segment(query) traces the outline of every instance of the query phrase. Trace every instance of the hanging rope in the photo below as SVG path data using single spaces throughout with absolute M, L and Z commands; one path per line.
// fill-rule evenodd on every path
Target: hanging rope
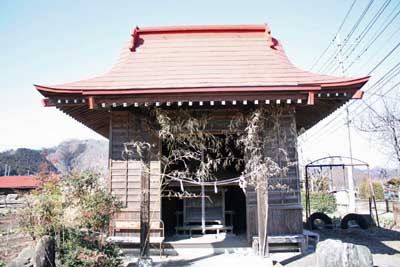
M 182 192 L 184 191 L 183 182 L 195 185 L 212 186 L 216 187 L 217 186 L 232 184 L 238 183 L 241 188 L 244 189 L 247 187 L 247 181 L 246 179 L 255 173 L 260 172 L 258 171 L 262 168 L 260 166 L 260 168 L 241 176 L 224 180 L 220 181 L 214 181 L 206 182 L 196 181 L 185 178 L 179 178 L 171 175 L 165 174 L 159 174 L 161 173 L 156 174 L 170 179 L 171 180 L 177 181 L 181 184 L 180 185 Z

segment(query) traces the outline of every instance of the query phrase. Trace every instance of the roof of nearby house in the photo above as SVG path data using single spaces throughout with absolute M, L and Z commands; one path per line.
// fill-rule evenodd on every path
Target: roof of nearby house
M 286 55 L 280 42 L 273 38 L 267 25 L 229 25 L 227 26 L 194 26 L 172 27 L 153 27 L 135 28 L 132 34 L 132 40 L 125 45 L 117 62 L 109 72 L 90 79 L 50 86 L 36 85 L 37 89 L 44 95 L 58 92 L 63 93 L 102 94 L 151 94 L 201 92 L 240 91 L 266 91 L 301 90 L 307 87 L 333 87 L 363 84 L 367 81 L 369 77 L 353 78 L 331 76 L 313 73 L 299 69 L 292 64 Z
M 30 189 L 37 188 L 39 185 L 39 180 L 34 176 L 0 176 L 0 188 L 5 189 Z

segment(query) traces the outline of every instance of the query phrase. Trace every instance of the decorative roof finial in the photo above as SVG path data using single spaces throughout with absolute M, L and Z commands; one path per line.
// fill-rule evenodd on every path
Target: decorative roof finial
M 274 49 L 275 48 L 275 44 L 272 37 L 270 28 L 269 27 L 267 23 L 265 23 L 265 31 L 267 39 L 267 40 L 269 47 Z
M 131 45 L 130 47 L 130 51 L 133 52 L 135 51 L 136 45 L 138 41 L 139 37 L 139 28 L 140 27 L 136 26 L 133 31 L 131 35 L 132 37 Z

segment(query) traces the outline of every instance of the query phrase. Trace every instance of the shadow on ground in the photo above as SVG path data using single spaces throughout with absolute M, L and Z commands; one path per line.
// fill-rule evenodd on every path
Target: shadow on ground
M 224 264 L 224 261 L 233 261 L 229 266 L 235 266 L 239 262 L 233 258 L 237 258 L 247 255 L 252 254 L 252 250 L 248 244 L 245 236 L 232 236 L 230 235 L 218 237 L 218 238 L 214 235 L 206 235 L 199 237 L 194 237 L 190 238 L 186 236 L 176 236 L 171 238 L 167 238 L 165 242 L 165 251 L 168 256 L 164 256 L 161 258 L 155 256 L 158 250 L 150 250 L 155 266 L 171 267 L 202 266 L 220 266 Z M 139 253 L 133 249 L 125 249 L 126 255 L 132 255 L 133 257 L 129 264 L 127 266 L 132 267 L 137 266 L 135 256 Z M 218 263 L 220 265 L 214 265 Z
M 323 230 L 317 231 L 320 235 L 321 241 L 328 239 L 335 239 L 340 240 L 344 242 L 367 246 L 373 254 L 387 254 L 392 255 L 400 253 L 400 232 L 387 229 L 374 227 L 369 229 L 365 230 L 359 228 L 345 229 L 339 229 Z M 394 245 L 393 242 L 399 243 Z
M 199 261 L 212 257 L 217 256 L 214 254 L 207 254 L 209 255 L 204 255 L 202 256 L 189 259 L 183 259 L 167 261 L 163 262 L 159 262 L 155 261 L 155 266 L 169 267 L 183 267 L 190 266 Z M 131 263 L 126 266 L 128 267 L 135 267 L 138 265 L 135 263 Z
M 329 239 L 340 240 L 343 242 L 367 246 L 374 256 L 374 262 L 381 261 L 388 262 L 393 261 L 394 263 L 398 261 L 400 253 L 400 232 L 387 229 L 375 227 L 365 230 L 359 228 L 341 229 L 334 229 L 312 230 L 320 234 L 320 242 Z M 315 248 L 308 249 L 308 253 L 293 256 L 280 261 L 281 264 L 285 266 L 312 266 L 315 262 L 314 256 Z M 381 262 L 379 266 L 392 266 L 390 265 L 383 265 Z
M 400 232 L 381 228 L 371 228 L 367 230 L 356 228 L 350 229 L 326 229 L 313 231 L 320 234 L 320 242 L 329 239 L 335 239 L 344 242 L 367 246 L 371 251 L 374 256 L 374 263 L 377 266 L 397 266 L 396 264 L 400 258 Z M 231 248 L 226 249 L 222 254 L 220 248 L 223 244 L 219 242 L 207 243 L 208 247 L 207 251 L 195 246 L 191 248 L 192 253 L 178 253 L 174 256 L 164 257 L 160 259 L 154 258 L 155 262 L 158 266 L 169 267 L 183 267 L 216 266 L 220 267 L 227 266 L 231 267 L 236 266 L 242 267 L 265 266 L 263 263 L 258 261 L 259 257 L 255 257 L 247 252 L 236 251 Z M 315 266 L 315 247 L 309 247 L 308 251 L 304 254 L 294 253 L 272 253 L 271 257 L 274 261 L 278 261 L 281 265 L 289 267 L 304 267 Z M 137 263 L 130 263 L 128 267 L 134 267 Z

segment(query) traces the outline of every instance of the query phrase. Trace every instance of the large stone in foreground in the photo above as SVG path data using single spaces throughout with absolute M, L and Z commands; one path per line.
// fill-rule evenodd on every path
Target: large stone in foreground
M 55 267 L 55 257 L 54 240 L 48 236 L 45 236 L 37 241 L 36 247 L 28 247 L 23 249 L 20 254 L 7 265 L 7 267 Z
M 24 248 L 17 257 L 12 260 L 7 266 L 8 267 L 36 267 L 35 260 L 35 249 L 32 247 L 26 247 L 28 248 Z
M 322 242 L 318 243 L 316 251 L 316 257 L 317 267 L 373 267 L 373 260 L 372 255 L 369 249 L 365 246 L 348 243 L 344 243 L 339 240 L 333 240 L 329 239 Z
M 54 267 L 55 265 L 55 244 L 53 239 L 48 236 L 43 236 L 38 242 L 35 249 L 35 256 L 36 256 L 35 260 L 37 267 Z

